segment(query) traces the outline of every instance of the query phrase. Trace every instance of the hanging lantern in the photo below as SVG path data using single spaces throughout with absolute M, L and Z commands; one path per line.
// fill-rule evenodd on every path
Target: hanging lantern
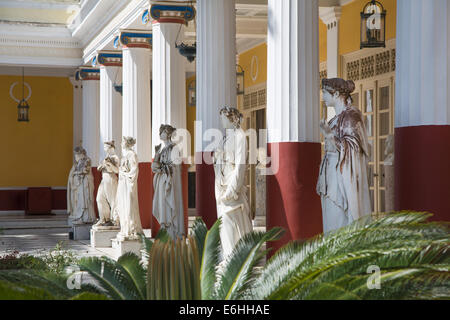
M 20 101 L 18 105 L 18 121 L 21 122 L 29 122 L 29 106 L 26 100 L 24 99 Z
M 179 51 L 179 52 L 182 56 L 186 57 L 189 62 L 191 63 L 195 60 L 196 56 L 196 43 L 192 44 L 194 45 L 190 45 L 183 43 L 179 44 L 176 44 L 175 46 Z
M 24 81 L 24 68 L 22 68 L 22 99 L 20 100 L 16 98 L 13 94 L 13 91 L 14 87 L 19 83 L 17 82 L 13 83 L 10 88 L 10 95 L 12 99 L 18 103 L 17 107 L 18 111 L 18 121 L 21 122 L 29 122 L 29 111 L 30 107 L 27 101 L 28 101 L 31 96 L 32 93 L 30 85 Z M 25 85 L 28 89 L 28 95 L 25 99 Z
M 361 48 L 368 48 L 385 47 L 386 15 L 386 11 L 381 3 L 375 0 L 372 0 L 366 4 L 361 15 Z

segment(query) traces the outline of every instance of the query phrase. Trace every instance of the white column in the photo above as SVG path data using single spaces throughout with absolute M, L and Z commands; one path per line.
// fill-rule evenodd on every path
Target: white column
M 320 18 L 327 27 L 327 78 L 337 78 L 339 75 L 339 22 L 341 15 L 342 10 L 341 7 L 321 7 L 320 10 Z
M 96 167 L 99 162 L 99 147 L 100 137 L 99 122 L 100 108 L 99 104 L 100 100 L 99 80 L 83 80 L 82 83 L 83 89 L 82 126 L 82 145 L 91 159 L 92 167 Z
M 267 113 L 268 137 L 269 143 L 286 142 L 320 142 L 319 127 L 319 74 L 318 41 L 318 0 L 269 0 L 268 64 L 267 101 Z
M 136 141 L 135 149 L 138 156 L 139 162 L 151 162 L 152 151 L 151 150 L 151 112 L 150 89 L 150 49 L 139 47 L 123 47 L 123 97 L 122 130 L 122 135 L 134 137 Z
M 161 22 L 153 24 L 152 32 L 153 36 L 152 56 L 153 60 L 153 78 L 152 113 L 152 152 L 154 157 L 154 147 L 161 143 L 159 136 L 159 129 L 161 124 L 168 124 L 180 129 L 186 129 L 186 85 L 185 64 L 186 58 L 181 55 L 175 46 L 175 42 L 179 33 L 178 42 L 183 41 L 184 27 L 178 23 Z
M 82 95 L 82 85 L 81 81 L 75 77 L 70 77 L 70 80 L 73 86 L 73 148 L 76 148 L 77 146 L 81 146 L 82 142 L 82 104 L 83 100 Z
M 197 66 L 197 104 L 196 109 L 197 121 L 202 121 L 202 131 L 212 128 L 221 129 L 219 110 L 224 106 L 237 106 L 236 57 L 236 23 L 235 0 L 197 0 L 197 56 L 196 60 Z M 196 134 L 196 145 L 195 152 L 201 152 L 210 143 L 205 140 L 202 144 L 202 133 Z
M 397 62 L 396 71 L 396 97 L 395 120 L 396 128 L 413 126 L 430 125 L 450 125 L 450 81 L 448 77 L 450 73 L 450 54 L 449 50 L 450 42 L 450 3 L 446 0 L 423 1 L 419 0 L 397 0 L 397 22 L 396 57 Z
M 104 142 L 115 140 L 116 152 L 120 158 L 121 152 L 122 128 L 122 95 L 114 89 L 114 85 L 117 78 L 120 84 L 122 81 L 122 68 L 117 66 L 101 66 L 100 69 L 100 144 L 99 149 L 100 159 L 102 159 L 106 156 L 104 150 Z

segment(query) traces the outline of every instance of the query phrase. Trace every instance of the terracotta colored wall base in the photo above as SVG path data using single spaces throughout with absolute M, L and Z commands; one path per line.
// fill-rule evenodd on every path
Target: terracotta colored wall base
M 217 219 L 217 212 L 215 196 L 215 177 L 213 165 L 203 164 L 196 164 L 196 208 L 198 216 L 202 217 L 208 228 L 211 228 Z M 200 159 L 204 155 L 210 155 L 210 153 L 206 153 L 198 152 L 196 155 L 196 159 Z
M 415 126 L 415 127 L 395 128 L 395 210 L 402 210 L 426 211 L 434 214 L 432 221 L 450 221 L 450 126 Z
M 279 169 L 277 174 L 267 176 L 267 230 L 277 226 L 285 229 L 286 233 L 282 239 L 269 245 L 272 249 L 271 255 L 282 246 L 292 240 L 305 239 L 312 237 L 322 232 L 322 219 L 320 198 L 316 192 L 316 186 L 318 177 L 321 158 L 321 143 L 314 143 L 288 142 L 290 143 L 272 143 L 268 145 L 268 152 L 270 157 L 274 153 L 275 147 L 279 148 Z

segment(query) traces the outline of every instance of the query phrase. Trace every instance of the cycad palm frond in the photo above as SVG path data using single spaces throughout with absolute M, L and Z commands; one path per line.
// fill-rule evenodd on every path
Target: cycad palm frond
M 96 293 L 101 293 L 94 286 L 87 284 L 81 284 L 80 290 L 70 289 L 68 288 L 67 283 L 68 275 L 57 274 L 38 270 L 6 270 L 0 272 L 0 281 L 8 282 L 19 286 L 24 282 L 27 286 L 27 287 L 40 289 L 41 288 L 51 293 L 55 297 L 59 299 L 68 299 L 78 294 L 82 291 Z
M 220 233 L 221 219 L 218 219 L 212 227 L 206 234 L 203 247 L 203 250 L 201 254 L 200 274 L 201 292 L 201 296 L 203 300 L 207 300 L 214 299 L 214 294 L 217 278 L 217 267 L 219 263 L 219 257 L 221 249 L 220 237 Z
M 145 300 L 147 295 L 146 288 L 146 271 L 143 266 L 140 258 L 136 254 L 132 253 L 126 253 L 118 259 L 117 263 L 128 277 L 129 280 L 133 282 L 134 286 L 138 291 L 141 300 Z
M 349 276 L 366 276 L 368 266 L 375 265 L 382 269 L 382 274 L 403 270 L 406 278 L 409 269 L 416 269 L 423 270 L 421 266 L 439 264 L 448 265 L 448 247 L 449 243 L 448 230 L 445 225 L 440 225 L 423 222 L 428 218 L 428 214 L 403 212 L 405 213 L 392 214 L 373 222 L 359 221 L 347 227 L 332 233 L 320 236 L 303 243 L 291 243 L 277 252 L 268 263 L 255 283 L 252 292 L 252 297 L 256 299 L 308 299 L 311 292 L 322 285 L 330 287 L 342 278 Z M 363 298 L 369 295 L 359 292 L 356 296 Z M 327 299 L 328 295 L 321 298 Z
M 220 300 L 234 300 L 242 298 L 242 294 L 251 283 L 251 279 L 255 276 L 254 267 L 258 262 L 267 252 L 260 249 L 264 243 L 278 240 L 284 232 L 282 228 L 275 228 L 267 232 L 251 232 L 241 238 L 228 258 L 225 262 L 221 271 L 219 271 L 219 281 L 214 298 Z
M 56 300 L 55 296 L 53 295 L 47 290 L 40 288 L 32 287 L 21 284 L 4 281 L 0 279 L 0 300 Z
M 87 271 L 97 282 L 103 290 L 110 298 L 118 300 L 138 300 L 142 299 L 141 293 L 138 287 L 136 287 L 135 281 L 131 278 L 127 271 L 117 262 L 109 258 L 105 257 L 97 258 L 99 257 L 89 257 L 80 259 L 79 265 L 82 271 Z

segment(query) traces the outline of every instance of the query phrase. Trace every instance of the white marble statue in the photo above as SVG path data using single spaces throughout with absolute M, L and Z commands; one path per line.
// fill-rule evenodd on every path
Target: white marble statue
M 75 161 L 70 171 L 68 180 L 67 191 L 67 210 L 69 214 L 69 218 L 73 224 L 89 224 L 94 222 L 96 218 L 94 208 L 94 180 L 91 168 L 91 161 L 82 147 L 78 147 L 74 149 L 74 155 Z
M 385 196 L 385 212 L 390 212 L 394 211 L 395 207 L 394 189 L 395 181 L 394 159 L 395 155 L 395 138 L 392 134 L 387 137 L 386 142 L 385 150 L 384 169 Z
M 176 129 L 169 125 L 161 125 L 159 132 L 162 145 L 155 146 L 155 157 L 151 167 L 154 174 L 153 184 L 154 188 L 153 209 L 153 214 L 163 228 L 167 230 L 170 236 L 174 239 L 185 237 L 184 224 L 184 215 L 181 172 L 181 153 L 177 145 L 171 141 L 172 137 Z
M 222 225 L 220 233 L 223 253 L 224 259 L 231 253 L 239 239 L 252 230 L 252 224 L 250 216 L 250 209 L 247 196 L 247 189 L 244 183 L 246 171 L 246 152 L 247 144 L 244 132 L 241 128 L 242 115 L 236 108 L 228 107 L 223 107 L 220 112 L 222 124 L 226 130 L 226 134 L 219 148 L 215 149 L 214 156 L 215 186 L 215 192 L 217 207 L 217 216 L 222 219 Z
M 104 142 L 104 148 L 106 155 L 105 159 L 100 164 L 97 169 L 102 173 L 102 180 L 99 186 L 96 199 L 100 219 L 94 226 L 94 228 L 99 227 L 110 227 L 119 225 L 119 219 L 115 210 L 118 179 L 117 175 L 119 172 L 119 167 L 120 163 L 118 157 L 115 153 L 115 141 Z
M 351 106 L 352 101 L 351 94 L 355 88 L 354 82 L 337 78 L 335 79 L 322 79 L 323 99 L 328 107 L 334 107 L 337 115 L 327 123 L 326 119 L 321 120 L 320 127 L 325 139 L 325 154 L 321 165 L 317 188 L 317 192 L 321 197 L 322 205 L 323 227 L 325 233 L 341 228 L 364 216 L 372 214 L 368 177 L 368 140 L 361 112 L 356 108 Z
M 139 170 L 138 165 L 138 159 L 133 147 L 137 141 L 133 138 L 129 137 L 123 137 L 122 148 L 122 156 L 119 171 L 119 179 L 116 198 L 116 208 L 120 223 L 120 231 L 116 238 L 120 241 L 129 240 L 139 240 L 139 234 L 143 233 L 140 219 L 138 197 L 138 174 Z

